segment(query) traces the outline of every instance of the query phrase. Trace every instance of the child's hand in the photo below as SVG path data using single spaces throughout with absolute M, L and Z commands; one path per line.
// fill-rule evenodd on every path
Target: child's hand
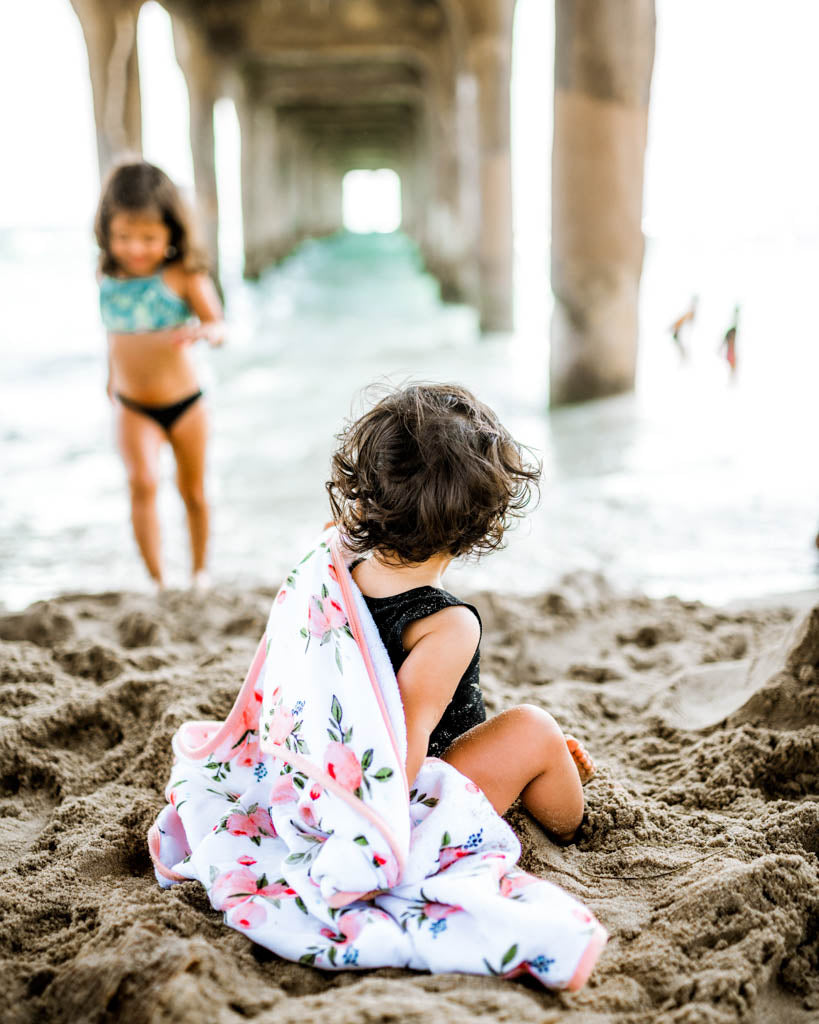
M 180 348 L 193 344 L 200 338 L 200 325 L 184 325 L 168 332 L 168 341 L 173 347 Z
M 200 340 L 205 340 L 212 347 L 216 347 L 224 343 L 224 321 L 216 321 L 197 324 L 185 325 L 169 332 L 169 340 L 172 345 L 180 348 L 194 343 Z

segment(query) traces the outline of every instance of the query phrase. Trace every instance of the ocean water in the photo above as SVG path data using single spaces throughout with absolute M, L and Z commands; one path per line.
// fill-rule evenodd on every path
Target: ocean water
M 548 413 L 548 291 L 546 268 L 523 267 L 518 276 L 518 327 L 514 334 L 480 338 L 473 310 L 440 303 L 436 283 L 422 269 L 413 245 L 401 235 L 344 235 L 309 243 L 257 283 L 224 279 L 231 341 L 222 351 L 199 353 L 212 417 L 209 487 L 213 508 L 212 572 L 217 583 L 277 585 L 292 558 L 328 517 L 324 481 L 335 434 L 366 400 L 361 391 L 374 381 L 416 379 L 457 380 L 473 388 L 544 461 L 542 502 L 510 536 L 507 548 L 478 563 L 453 569 L 448 584 L 455 589 L 543 590 L 576 568 L 602 572 L 619 588 L 717 601 L 817 587 L 817 555 L 812 541 L 819 525 L 819 467 L 815 454 L 819 334 L 811 303 L 819 246 L 813 239 L 760 239 L 717 245 L 710 241 L 649 242 L 642 291 L 640 363 L 636 393 Z M 105 395 L 105 337 L 98 318 L 93 245 L 82 231 L 0 231 L 2 397 L 0 411 L 0 600 L 11 609 L 60 592 L 144 588 L 146 579 L 131 536 L 124 473 L 113 443 L 111 410 Z M 165 452 L 160 506 L 170 584 L 184 586 L 188 575 L 187 540 L 169 452 Z M 700 297 L 688 361 L 681 362 L 666 329 L 695 292 Z M 733 380 L 717 350 L 736 303 L 740 303 L 739 371 Z

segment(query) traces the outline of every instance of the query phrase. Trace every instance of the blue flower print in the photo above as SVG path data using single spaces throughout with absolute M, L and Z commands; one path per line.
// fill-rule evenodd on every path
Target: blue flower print
M 475 850 L 482 845 L 483 839 L 483 829 L 481 828 L 478 832 L 470 834 L 467 840 L 463 845 L 463 850 Z
M 447 929 L 447 923 L 445 919 L 440 919 L 431 923 L 430 930 L 435 939 L 436 937 Z
M 253 773 L 257 781 L 261 781 L 268 773 L 266 765 L 262 762 L 258 762 L 253 769 Z
M 343 959 L 343 963 L 350 966 L 357 965 L 359 952 L 355 947 L 351 947 L 344 951 Z

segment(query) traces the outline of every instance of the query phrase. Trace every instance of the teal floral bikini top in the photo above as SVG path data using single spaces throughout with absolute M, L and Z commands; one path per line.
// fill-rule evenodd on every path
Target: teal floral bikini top
M 152 276 L 121 279 L 103 275 L 100 281 L 100 309 L 103 322 L 107 330 L 114 333 L 136 333 L 171 328 L 186 322 L 191 317 L 191 310 L 187 303 L 169 288 L 159 273 Z

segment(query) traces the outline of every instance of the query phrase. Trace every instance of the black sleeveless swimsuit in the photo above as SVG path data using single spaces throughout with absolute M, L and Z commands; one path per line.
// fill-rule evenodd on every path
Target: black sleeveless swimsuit
M 403 648 L 402 639 L 403 631 L 410 623 L 452 606 L 468 607 L 480 619 L 477 610 L 446 591 L 429 586 L 422 586 L 393 596 L 381 598 L 364 597 L 396 674 L 409 653 Z M 428 747 L 428 756 L 440 757 L 456 738 L 486 719 L 485 707 L 479 683 L 479 646 L 474 654 L 438 724 L 431 734 Z

